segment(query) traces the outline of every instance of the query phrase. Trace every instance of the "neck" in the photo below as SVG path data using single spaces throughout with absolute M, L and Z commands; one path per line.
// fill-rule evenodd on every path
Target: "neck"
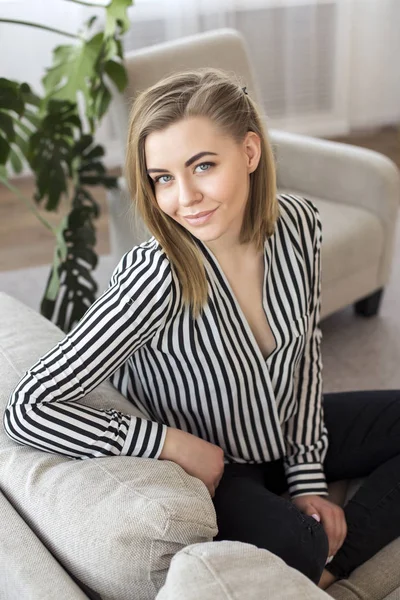
M 263 252 L 257 251 L 257 249 L 252 245 L 247 244 L 223 250 L 219 249 L 214 251 L 212 248 L 210 248 L 220 265 L 226 270 L 235 272 L 239 272 L 244 270 L 247 271 L 258 268 L 260 261 L 263 265 L 263 259 L 264 257 Z

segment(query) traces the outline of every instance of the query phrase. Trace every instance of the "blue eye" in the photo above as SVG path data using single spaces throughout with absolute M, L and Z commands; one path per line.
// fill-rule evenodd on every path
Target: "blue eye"
M 210 167 L 215 165 L 215 163 L 211 162 L 204 162 L 197 165 L 196 168 L 198 167 L 205 166 Z M 156 184 L 157 183 L 164 177 L 172 177 L 169 175 L 160 175 L 154 179 L 154 183 Z M 208 168 L 207 169 L 203 169 L 200 171 L 204 172 L 209 170 Z M 164 183 L 168 183 L 168 180 L 167 182 Z
M 171 177 L 167 175 L 162 175 L 160 176 L 159 176 L 154 179 L 154 183 L 158 183 L 162 177 Z

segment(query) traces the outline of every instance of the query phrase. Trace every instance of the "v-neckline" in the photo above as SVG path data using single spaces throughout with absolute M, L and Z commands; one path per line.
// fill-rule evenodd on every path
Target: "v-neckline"
M 264 243 L 263 255 L 264 263 L 264 271 L 262 291 L 262 306 L 267 323 L 271 331 L 275 341 L 275 347 L 269 355 L 265 359 L 262 353 L 261 349 L 255 337 L 247 319 L 227 278 L 218 260 L 212 251 L 200 240 L 196 238 L 201 244 L 205 251 L 210 255 L 218 269 L 230 294 L 233 299 L 247 331 L 249 337 L 257 351 L 263 363 L 266 365 L 278 349 L 278 342 L 275 333 L 275 324 L 269 311 L 267 311 L 266 290 L 266 282 L 269 270 L 269 265 L 267 259 L 267 247 L 269 244 L 269 238 L 266 239 Z

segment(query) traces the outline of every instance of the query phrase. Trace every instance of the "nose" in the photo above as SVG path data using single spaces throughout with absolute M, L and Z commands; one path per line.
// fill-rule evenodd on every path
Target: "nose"
M 188 207 L 201 201 L 203 197 L 203 195 L 199 189 L 197 188 L 195 183 L 187 181 L 181 181 L 179 188 L 179 203 L 181 206 Z

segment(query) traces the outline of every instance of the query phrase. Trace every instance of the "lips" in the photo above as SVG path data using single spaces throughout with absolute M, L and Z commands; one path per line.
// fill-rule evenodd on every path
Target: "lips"
M 217 209 L 213 209 L 213 210 L 202 212 L 195 215 L 187 215 L 183 218 L 191 219 L 194 219 L 202 217 L 207 215 Z

